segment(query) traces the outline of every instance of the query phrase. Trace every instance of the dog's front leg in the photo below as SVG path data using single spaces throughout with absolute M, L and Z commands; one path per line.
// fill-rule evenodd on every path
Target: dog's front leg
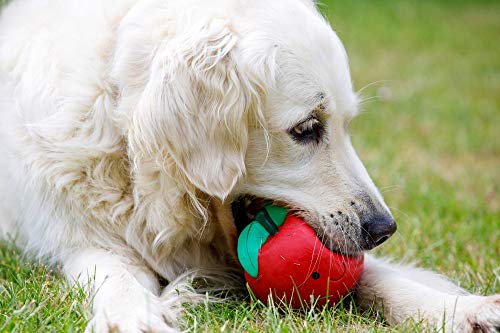
M 138 260 L 132 262 L 130 250 L 120 254 L 119 251 L 112 252 L 105 250 L 91 248 L 76 252 L 64 259 L 63 270 L 70 280 L 89 286 L 94 295 L 93 304 L 93 317 L 87 328 L 87 332 L 106 332 L 112 331 L 127 332 L 142 332 L 151 330 L 155 332 L 178 332 L 170 325 L 174 323 L 184 301 L 182 292 L 183 286 L 171 284 L 161 296 L 159 283 L 154 273 Z M 174 287 L 176 292 L 167 292 Z
M 500 328 L 500 295 L 486 297 L 482 296 L 471 295 L 438 274 L 410 266 L 392 264 L 366 255 L 365 266 L 362 276 L 356 291 L 356 297 L 362 308 L 373 306 L 382 313 L 385 319 L 391 324 L 400 324 L 409 319 L 416 321 L 420 320 L 438 330 L 444 327 L 446 332 L 497 332 Z

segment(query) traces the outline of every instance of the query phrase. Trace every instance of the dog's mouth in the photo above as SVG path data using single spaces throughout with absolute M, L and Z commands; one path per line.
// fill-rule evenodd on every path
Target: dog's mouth
M 255 220 L 255 217 L 258 211 L 264 208 L 265 204 L 274 201 L 266 199 L 253 196 L 249 195 L 242 195 L 232 202 L 231 207 L 235 225 L 239 235 L 245 227 Z
M 281 201 L 257 197 L 252 195 L 242 195 L 232 202 L 231 207 L 234 221 L 238 234 L 239 235 L 251 222 L 255 221 L 256 214 L 268 204 L 278 205 L 287 208 L 290 212 L 304 219 L 304 210 L 293 208 L 294 206 Z M 326 236 L 325 231 L 311 223 L 308 223 L 312 228 L 323 245 L 334 252 L 345 255 L 359 255 L 358 251 L 349 251 L 348 247 L 337 245 L 333 242 L 329 241 L 329 237 Z

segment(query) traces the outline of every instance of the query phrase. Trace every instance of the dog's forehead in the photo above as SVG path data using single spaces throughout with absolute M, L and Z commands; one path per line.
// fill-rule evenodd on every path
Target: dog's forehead
M 357 97 L 353 90 L 346 53 L 340 41 L 332 30 L 330 35 L 315 41 L 304 41 L 301 46 L 289 48 L 283 47 L 283 51 L 277 55 L 278 73 L 276 77 L 276 89 L 268 95 L 274 103 L 278 103 L 282 106 L 276 109 L 286 113 L 284 118 L 282 113 L 278 118 L 286 120 L 290 124 L 302 119 L 319 106 L 325 111 L 338 118 L 353 117 L 357 111 Z
M 343 44 L 325 19 L 313 8 L 299 1 L 291 1 L 285 6 L 279 6 L 284 1 L 275 1 L 272 6 L 268 6 L 266 14 L 262 19 L 257 12 L 254 17 L 258 23 L 253 26 L 253 31 L 258 33 L 247 35 L 249 43 L 249 49 L 256 53 L 252 58 L 253 60 L 268 54 L 275 64 L 272 68 L 276 85 L 268 92 L 270 118 L 277 118 L 276 122 L 270 119 L 276 126 L 287 127 L 304 118 L 321 103 L 328 105 L 327 111 L 339 117 L 351 117 L 355 115 L 357 103 L 356 95 L 353 91 L 347 56 Z

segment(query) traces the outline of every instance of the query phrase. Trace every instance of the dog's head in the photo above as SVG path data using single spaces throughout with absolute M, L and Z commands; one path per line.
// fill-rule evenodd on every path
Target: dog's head
M 183 24 L 151 19 L 156 24 L 165 24 L 164 36 L 137 37 L 137 43 L 151 40 L 154 55 L 136 55 L 125 62 L 138 65 L 133 71 L 148 74 L 136 77 L 139 97 L 133 114 L 130 141 L 153 155 L 159 151 L 182 172 L 182 176 L 198 189 L 223 201 L 227 210 L 232 207 L 238 223 L 245 223 L 265 200 L 273 200 L 288 207 L 304 218 L 316 231 L 325 244 L 335 251 L 351 254 L 377 246 L 395 232 L 396 226 L 388 209 L 351 145 L 348 126 L 357 111 L 357 97 L 353 90 L 345 51 L 337 36 L 308 0 L 243 2 L 219 14 L 218 9 L 200 4 L 198 9 L 186 14 L 187 19 Z M 125 59 L 132 48 L 119 50 Z M 168 9 L 150 15 L 167 16 Z M 144 49 L 144 45 L 137 45 L 137 49 Z

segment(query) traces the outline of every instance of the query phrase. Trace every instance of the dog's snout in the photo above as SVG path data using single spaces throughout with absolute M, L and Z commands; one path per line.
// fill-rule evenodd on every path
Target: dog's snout
M 387 214 L 378 214 L 370 217 L 361 223 L 362 229 L 362 234 L 364 241 L 364 245 L 365 250 L 369 250 L 383 243 L 393 235 L 397 229 L 397 225 L 391 215 Z

